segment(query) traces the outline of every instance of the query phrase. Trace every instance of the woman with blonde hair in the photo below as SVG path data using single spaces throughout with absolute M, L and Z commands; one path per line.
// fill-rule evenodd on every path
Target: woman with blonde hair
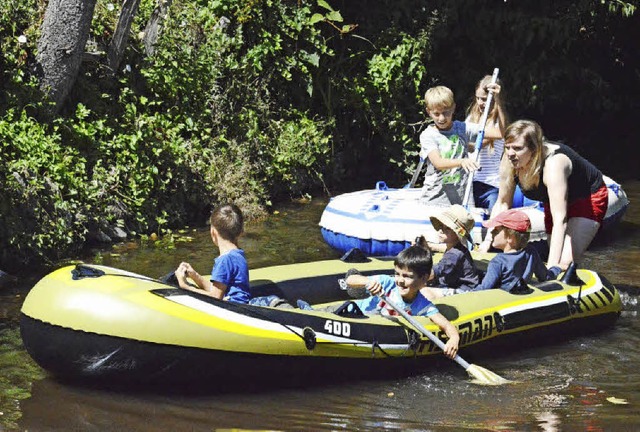
M 557 266 L 565 270 L 571 262 L 579 260 L 595 236 L 606 213 L 608 202 L 608 192 L 601 172 L 592 164 L 566 145 L 545 141 L 541 127 L 536 122 L 528 120 L 519 120 L 508 126 L 505 132 L 504 157 L 500 167 L 500 184 L 498 200 L 493 208 L 492 217 L 511 207 L 516 185 L 520 187 L 527 198 L 544 202 L 545 226 L 548 236 L 549 248 L 548 267 Z M 491 236 L 489 232 L 480 249 L 487 250 L 490 244 Z

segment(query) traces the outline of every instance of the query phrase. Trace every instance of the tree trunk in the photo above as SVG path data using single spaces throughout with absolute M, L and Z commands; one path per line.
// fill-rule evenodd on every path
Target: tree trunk
M 108 66 L 115 72 L 121 63 L 132 22 L 137 12 L 140 0 L 124 0 L 115 32 L 109 47 L 108 56 L 107 55 Z
M 37 48 L 38 52 L 36 58 L 40 75 L 40 87 L 55 104 L 54 110 L 56 113 L 67 97 L 74 84 L 82 61 L 82 57 L 88 37 L 96 0 L 50 0 L 46 9 Z
M 149 20 L 145 29 L 143 42 L 145 47 L 145 51 L 148 56 L 153 56 L 154 52 L 154 48 L 157 41 L 162 23 L 166 17 L 167 13 L 172 2 L 172 0 L 158 0 L 158 3 Z

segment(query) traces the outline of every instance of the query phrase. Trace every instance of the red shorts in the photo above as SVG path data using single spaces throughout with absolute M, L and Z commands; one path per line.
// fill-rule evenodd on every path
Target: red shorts
M 603 186 L 586 198 L 579 199 L 572 202 L 568 205 L 567 214 L 567 220 L 576 217 L 581 217 L 593 220 L 601 224 L 606 214 L 608 203 L 608 190 L 605 184 Z M 544 216 L 546 233 L 550 234 L 553 226 L 549 202 L 544 203 Z

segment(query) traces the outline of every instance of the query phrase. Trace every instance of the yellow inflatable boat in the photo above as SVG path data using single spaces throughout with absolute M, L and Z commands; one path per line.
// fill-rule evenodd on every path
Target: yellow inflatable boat
M 221 379 L 239 382 L 267 376 L 358 374 L 367 370 L 375 374 L 398 367 L 418 370 L 440 354 L 439 348 L 402 319 L 362 315 L 337 282 L 350 267 L 367 274 L 393 271 L 393 259 L 371 258 L 365 263 L 347 263 L 336 260 L 278 266 L 252 270 L 250 274 L 254 296 L 275 294 L 295 304 L 297 299 L 304 299 L 314 305 L 334 302 L 346 306 L 336 313 L 292 308 L 276 308 L 233 304 L 183 290 L 151 278 L 110 267 L 84 264 L 60 268 L 41 279 L 26 297 L 21 313 L 21 335 L 27 351 L 38 364 L 57 376 L 76 379 L 93 379 L 111 382 L 198 383 L 210 379 Z M 498 289 L 448 297 L 437 303 L 439 310 L 454 323 L 461 335 L 461 354 L 466 356 L 476 348 L 491 347 L 500 341 L 508 345 L 530 344 L 530 338 L 541 340 L 576 330 L 592 333 L 613 324 L 621 312 L 620 296 L 614 286 L 596 272 L 579 269 L 573 282 L 552 281 L 530 286 L 520 294 L 511 294 Z M 418 317 L 419 323 L 442 338 L 446 338 L 428 318 Z M 478 257 L 478 267 L 486 267 L 489 255 Z

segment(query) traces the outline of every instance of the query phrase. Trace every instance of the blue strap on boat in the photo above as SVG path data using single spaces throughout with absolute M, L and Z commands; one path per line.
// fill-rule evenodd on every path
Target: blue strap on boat
M 375 189 L 379 191 L 386 191 L 389 189 L 385 182 L 383 181 L 378 181 L 376 184 L 376 185 Z

